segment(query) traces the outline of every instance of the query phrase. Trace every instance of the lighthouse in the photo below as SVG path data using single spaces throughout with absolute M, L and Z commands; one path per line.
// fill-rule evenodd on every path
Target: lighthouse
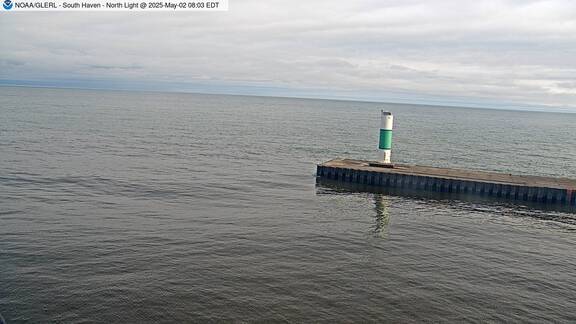
M 391 164 L 391 157 L 392 139 L 393 121 L 393 117 L 392 113 L 382 110 L 381 113 L 381 121 L 379 137 L 380 162 L 386 164 Z

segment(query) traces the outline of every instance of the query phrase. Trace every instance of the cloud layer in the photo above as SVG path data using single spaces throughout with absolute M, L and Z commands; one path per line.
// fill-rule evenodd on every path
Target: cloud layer
M 280 89 L 283 93 L 373 99 L 394 101 L 496 103 L 576 107 L 576 2 L 571 0 L 531 1 L 527 0 L 443 1 L 380 0 L 328 1 L 230 0 L 229 12 L 111 13 L 44 13 L 2 12 L 0 16 L 0 79 L 44 81 L 57 80 L 72 82 L 96 81 L 105 83 L 138 84 L 143 82 L 163 89 L 186 90 L 196 87 L 226 89 Z

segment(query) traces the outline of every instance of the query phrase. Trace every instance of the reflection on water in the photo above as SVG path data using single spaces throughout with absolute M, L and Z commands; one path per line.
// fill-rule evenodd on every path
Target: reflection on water
M 390 219 L 390 201 L 388 196 L 383 195 L 379 194 L 374 194 L 374 202 L 375 206 L 374 210 L 376 211 L 375 223 L 372 233 L 377 237 L 386 238 L 388 235 Z

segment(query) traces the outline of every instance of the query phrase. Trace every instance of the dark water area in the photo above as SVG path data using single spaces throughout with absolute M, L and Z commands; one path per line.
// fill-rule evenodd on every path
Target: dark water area
M 349 192 L 315 185 L 315 164 L 337 157 L 376 159 L 380 108 L 385 107 L 396 114 L 393 159 L 398 162 L 514 173 L 576 178 L 576 114 L 542 113 L 318 100 L 209 95 L 0 87 L 0 314 L 10 323 L 337 322 L 576 322 L 576 218 L 575 214 L 502 204 Z

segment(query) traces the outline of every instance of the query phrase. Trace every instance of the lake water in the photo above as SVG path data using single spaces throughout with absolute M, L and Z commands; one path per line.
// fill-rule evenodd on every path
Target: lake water
M 396 162 L 576 178 L 576 114 L 541 113 L 318 100 L 186 94 L 0 87 L 0 314 L 10 323 L 173 323 L 196 322 L 459 322 L 576 322 L 576 214 L 538 210 L 501 203 L 466 202 L 348 192 L 315 186 L 315 164 L 337 157 L 376 159 L 380 109 L 392 110 L 396 116 L 393 157 Z

